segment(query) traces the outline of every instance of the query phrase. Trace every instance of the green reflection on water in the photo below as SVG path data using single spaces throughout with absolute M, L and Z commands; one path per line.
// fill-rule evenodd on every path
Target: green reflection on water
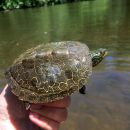
M 85 130 L 89 129 L 90 130 L 129 130 L 130 127 L 128 121 L 130 118 L 129 114 L 130 112 L 129 106 L 130 108 L 130 91 L 129 87 L 130 81 L 129 82 L 130 70 L 130 5 L 128 0 L 97 0 L 89 2 L 83 2 L 71 4 L 66 4 L 58 6 L 54 6 L 46 8 L 39 8 L 23 10 L 16 10 L 8 12 L 0 12 L 0 79 L 0 84 L 2 87 L 5 83 L 4 76 L 3 72 L 13 61 L 16 57 L 27 49 L 36 46 L 37 44 L 55 41 L 72 40 L 80 41 L 85 43 L 89 46 L 91 50 L 99 48 L 108 48 L 109 54 L 105 59 L 98 67 L 94 68 L 94 73 L 92 77 L 91 82 L 88 88 L 88 93 L 85 97 L 78 94 L 75 95 L 72 100 L 72 104 L 70 112 L 70 116 L 68 121 L 61 130 L 67 129 L 68 130 L 78 130 L 80 129 Z M 78 100 L 79 104 L 76 103 Z
M 105 47 L 110 50 L 110 54 L 114 59 L 113 63 L 117 61 L 117 66 L 119 61 L 120 63 L 120 58 L 126 62 L 130 60 L 129 58 L 125 59 L 129 56 L 129 51 L 130 47 L 129 42 L 130 42 L 129 37 L 130 33 L 129 10 L 128 6 L 125 6 L 125 3 L 122 1 L 114 2 L 106 0 L 100 1 L 102 0 L 96 0 L 89 2 L 84 2 L 73 4 L 68 4 L 46 8 L 31 9 L 25 10 L 19 10 L 8 12 L 1 12 L 0 15 L 0 57 L 1 61 L 0 66 L 2 69 L 12 63 L 13 60 L 21 53 L 27 49 L 41 43 L 46 42 L 54 41 L 69 40 L 76 40 L 89 43 L 88 44 L 91 49 L 95 49 L 101 47 Z M 128 69 L 129 66 L 125 66 L 124 68 Z

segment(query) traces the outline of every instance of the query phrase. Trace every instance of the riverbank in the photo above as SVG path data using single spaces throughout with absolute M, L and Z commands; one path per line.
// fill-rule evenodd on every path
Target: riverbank
M 3 10 L 10 10 L 14 9 L 27 8 L 39 7 L 44 6 L 54 5 L 66 3 L 69 3 L 81 1 L 93 1 L 91 0 L 2 0 L 0 3 L 0 11 Z

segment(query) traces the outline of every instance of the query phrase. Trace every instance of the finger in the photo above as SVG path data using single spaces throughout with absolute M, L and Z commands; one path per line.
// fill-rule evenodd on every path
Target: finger
M 32 113 L 29 115 L 30 120 L 37 125 L 42 128 L 46 130 L 58 130 L 59 126 L 59 123 L 53 120 L 43 117 L 42 117 L 35 113 L 36 114 Z
M 68 96 L 64 98 L 63 99 L 51 102 L 42 104 L 33 104 L 32 103 L 31 108 L 34 108 L 39 109 L 43 107 L 41 106 L 45 106 L 56 107 L 60 108 L 69 107 L 71 102 L 71 98 Z
M 31 109 L 31 111 L 37 113 L 42 116 L 49 118 L 56 121 L 60 123 L 61 122 L 65 121 L 67 118 L 68 113 L 66 108 L 62 108 L 48 107 L 44 107 L 41 109 Z

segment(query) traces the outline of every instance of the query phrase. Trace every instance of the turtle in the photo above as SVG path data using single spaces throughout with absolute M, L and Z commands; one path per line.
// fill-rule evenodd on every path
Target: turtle
M 70 95 L 78 90 L 81 94 L 85 94 L 85 89 L 90 77 L 92 73 L 92 67 L 94 67 L 100 63 L 103 59 L 107 53 L 106 49 L 101 48 L 94 51 L 90 51 L 87 45 L 83 43 L 76 41 L 63 41 L 61 42 L 52 42 L 44 44 L 41 44 L 37 46 L 26 51 L 17 58 L 14 62 L 5 72 L 5 76 L 8 84 L 11 89 L 12 93 L 17 96 L 19 100 L 23 101 L 23 102 L 31 104 L 32 103 L 45 103 L 55 101 L 63 98 Z

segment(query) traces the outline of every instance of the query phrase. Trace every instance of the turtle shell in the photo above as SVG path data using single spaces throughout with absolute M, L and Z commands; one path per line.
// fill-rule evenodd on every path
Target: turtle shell
M 17 58 L 14 62 L 12 66 L 11 65 L 5 73 L 5 74 L 7 81 L 7 82 L 12 89 L 12 92 L 21 100 L 26 101 L 30 103 L 44 103 L 53 101 L 61 99 L 65 97 L 66 96 L 70 95 L 81 88 L 87 83 L 88 79 L 91 74 L 92 70 L 92 65 L 91 56 L 88 48 L 87 45 L 83 44 L 79 42 L 70 41 L 66 41 L 64 42 L 54 42 L 46 44 L 42 44 L 28 50 Z

